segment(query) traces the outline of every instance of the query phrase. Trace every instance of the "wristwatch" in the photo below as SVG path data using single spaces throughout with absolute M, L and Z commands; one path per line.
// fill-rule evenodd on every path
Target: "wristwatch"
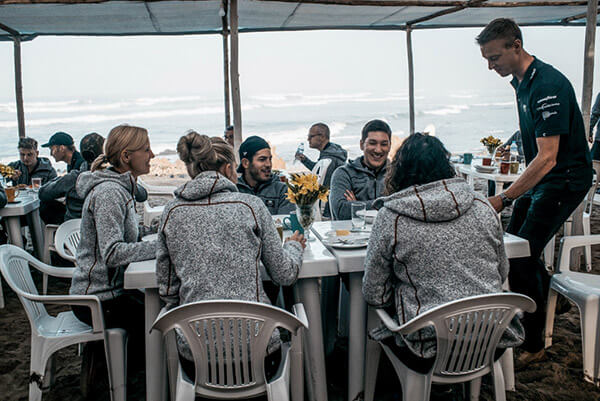
M 503 207 L 506 207 L 511 206 L 514 200 L 510 198 L 503 192 L 504 193 L 500 193 L 499 196 L 502 202 Z

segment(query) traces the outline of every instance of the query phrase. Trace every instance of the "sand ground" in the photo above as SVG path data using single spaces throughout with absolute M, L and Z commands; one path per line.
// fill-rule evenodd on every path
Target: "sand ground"
M 547 350 L 547 359 L 516 373 L 516 392 L 507 392 L 507 400 L 600 400 L 600 390 L 583 380 L 579 313 L 574 306 L 569 313 L 556 317 L 553 346 Z M 2 288 L 7 306 L 0 311 L 0 400 L 5 401 L 27 400 L 28 391 L 30 336 L 29 323 L 20 304 L 15 295 L 3 281 Z M 78 387 L 81 359 L 77 353 L 77 347 L 71 347 L 56 353 L 56 382 L 50 390 L 44 393 L 44 400 L 83 400 Z M 330 400 L 336 401 L 345 399 L 347 362 L 344 343 L 342 340 L 332 358 L 328 359 L 328 377 Z M 400 387 L 389 366 L 381 366 L 376 396 L 377 400 L 399 400 L 396 389 Z M 130 378 L 128 389 L 128 400 L 144 400 L 144 375 L 138 374 Z M 153 184 L 176 185 L 186 180 L 180 169 L 164 178 L 150 178 Z M 51 279 L 49 287 L 52 293 L 62 294 L 67 292 L 69 283 L 63 280 Z M 493 395 L 489 380 L 484 380 L 481 397 L 482 400 L 493 400 Z M 600 247 L 593 247 L 594 274 L 600 274 Z M 600 213 L 596 209 L 592 215 L 592 233 L 600 233 Z M 439 400 L 457 399 L 441 390 L 431 398 Z M 165 198 L 152 198 L 152 204 L 165 203 Z M 64 309 L 56 306 L 49 306 L 49 312 L 54 313 Z M 96 393 L 96 399 L 109 399 L 106 395 Z M 35 277 L 40 283 L 40 276 Z

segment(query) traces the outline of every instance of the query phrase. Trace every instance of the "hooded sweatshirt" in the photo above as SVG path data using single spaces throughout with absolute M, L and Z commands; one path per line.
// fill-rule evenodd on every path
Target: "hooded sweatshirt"
M 482 195 L 474 192 L 462 178 L 455 178 L 407 188 L 390 196 L 378 199 L 375 206 L 380 208 L 373 226 L 368 246 L 363 281 L 363 294 L 367 303 L 378 308 L 394 306 L 397 321 L 402 324 L 435 307 L 451 301 L 471 296 L 502 292 L 502 283 L 506 280 L 509 266 L 504 247 L 502 227 L 498 215 Z M 435 332 L 431 326 L 406 336 L 392 333 L 384 325 L 370 332 L 373 339 L 380 340 L 395 335 L 396 343 L 400 346 L 408 345 L 412 352 L 421 357 L 428 358 L 435 356 Z M 524 333 L 520 322 L 515 318 L 500 341 L 502 347 L 516 346 L 523 341 Z
M 9 166 L 16 170 L 20 170 L 21 174 L 18 179 L 16 184 L 20 184 L 31 185 L 32 178 L 41 178 L 42 182 L 42 185 L 56 177 L 57 177 L 57 174 L 50 161 L 50 160 L 44 157 L 38 157 L 38 161 L 33 171 L 29 173 L 28 167 L 23 164 L 20 160 L 13 162 L 9 163 Z
M 275 284 L 290 286 L 296 281 L 302 261 L 303 249 L 297 241 L 289 241 L 282 245 L 271 216 L 264 204 L 258 197 L 238 192 L 235 184 L 216 171 L 208 171 L 200 174 L 175 191 L 175 199 L 167 204 L 163 213 L 158 234 L 157 259 L 157 276 L 160 295 L 169 308 L 180 305 L 203 300 L 220 299 L 231 299 L 270 303 L 263 289 L 259 266 L 261 261 Z M 192 360 L 188 347 L 180 338 L 179 349 L 186 358 Z M 273 347 L 280 344 L 276 333 L 271 342 Z
M 345 165 L 337 169 L 333 174 L 331 181 L 331 190 L 329 198 L 334 220 L 349 220 L 351 217 L 351 202 L 345 199 L 344 193 L 348 190 L 353 192 L 357 201 L 365 201 L 367 209 L 372 209 L 374 200 L 383 195 L 385 174 L 389 163 L 387 160 L 382 168 L 377 172 L 368 168 L 363 164 L 364 156 L 361 156 L 353 160 L 348 161 Z
M 285 183 L 281 182 L 278 175 L 273 174 L 269 180 L 265 182 L 257 184 L 255 188 L 250 187 L 246 182 L 242 174 L 238 179 L 237 187 L 240 192 L 257 196 L 263 201 L 271 215 L 282 214 L 288 214 L 295 209 L 295 205 L 290 202 L 287 198 L 287 187 Z
M 110 169 L 101 171 L 81 173 L 77 180 L 76 187 L 78 195 L 85 200 L 83 206 L 81 226 L 81 238 L 76 257 L 77 262 L 70 289 L 70 294 L 97 295 L 101 301 L 114 299 L 123 293 L 123 276 L 125 268 L 132 262 L 156 258 L 156 241 L 138 242 L 138 217 L 135 210 L 134 191 L 136 187 L 134 178 L 129 172 L 121 174 Z
M 85 161 L 79 165 L 79 169 L 72 170 L 63 176 L 57 177 L 40 187 L 38 195 L 41 202 L 46 202 L 63 197 L 65 197 L 66 209 L 64 220 L 67 221 L 72 219 L 81 218 L 83 205 L 85 198 L 79 196 L 76 190 L 75 186 L 78 176 L 83 172 L 89 170 L 89 163 Z M 147 191 L 138 183 L 134 199 L 138 202 L 144 202 L 148 198 Z

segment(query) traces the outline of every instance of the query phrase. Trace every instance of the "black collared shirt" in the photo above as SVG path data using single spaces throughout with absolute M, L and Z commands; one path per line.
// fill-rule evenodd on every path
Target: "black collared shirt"
M 561 135 L 556 165 L 537 185 L 558 181 L 568 183 L 568 190 L 578 190 L 587 188 L 591 185 L 592 165 L 582 117 L 572 85 L 563 74 L 550 65 L 543 62 L 534 57 L 521 83 L 515 78 L 510 82 L 516 92 L 520 128 L 522 136 L 524 156 L 528 165 L 538 153 L 536 138 Z

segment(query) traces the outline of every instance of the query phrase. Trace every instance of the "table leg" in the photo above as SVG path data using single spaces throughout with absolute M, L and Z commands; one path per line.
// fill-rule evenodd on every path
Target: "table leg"
M 162 334 L 158 331 L 149 332 L 160 311 L 160 300 L 157 288 L 145 288 L 145 307 L 146 351 L 146 401 L 162 401 L 167 399 L 166 372 L 166 362 Z
M 495 194 L 493 195 L 499 195 L 503 190 L 504 182 L 495 181 Z
M 362 294 L 362 282 L 363 272 L 350 273 L 349 282 L 350 300 L 349 345 L 349 354 L 348 393 L 348 401 L 355 401 L 364 390 L 364 372 L 365 350 L 366 334 L 367 312 L 367 306 Z
M 44 255 L 44 244 L 43 231 L 41 220 L 39 213 L 39 209 L 36 209 L 27 215 L 27 218 L 33 243 L 33 247 L 38 259 L 42 259 Z
M 9 217 L 5 217 L 7 227 L 8 235 L 10 243 L 20 248 L 24 249 L 24 245 L 23 243 L 21 231 L 20 216 L 11 216 Z
M 296 285 L 299 301 L 303 303 L 309 324 L 309 329 L 304 333 L 305 377 L 307 384 L 308 399 L 311 401 L 327 401 L 327 386 L 325 364 L 325 360 L 321 314 L 321 308 L 319 300 L 319 287 L 317 278 L 299 279 Z

